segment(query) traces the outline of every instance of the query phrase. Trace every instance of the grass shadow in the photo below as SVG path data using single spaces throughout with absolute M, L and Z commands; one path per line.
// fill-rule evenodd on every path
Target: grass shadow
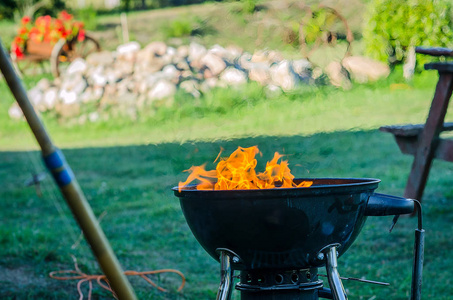
M 65 149 L 64 153 L 96 215 L 104 214 L 101 224 L 124 268 L 134 270 L 147 270 L 167 268 L 177 268 L 187 276 L 187 284 L 181 295 L 173 290 L 179 285 L 178 279 L 171 276 L 161 276 L 155 280 L 170 289 L 170 293 L 162 293 L 132 278 L 132 282 L 140 299 L 214 299 L 218 283 L 218 263 L 208 256 L 195 240 L 186 224 L 178 202 L 169 189 L 188 176 L 182 171 L 207 162 L 209 169 L 222 146 L 228 155 L 239 146 L 248 147 L 256 144 L 263 154 L 258 159 L 258 170 L 277 151 L 284 154 L 295 177 L 371 177 L 382 179 L 378 192 L 402 195 L 412 160 L 410 156 L 401 155 L 391 136 L 377 131 L 346 131 L 305 136 L 280 137 L 272 136 L 225 140 L 210 142 L 171 143 L 135 146 Z M 0 278 L 0 298 L 25 298 L 37 295 L 43 298 L 73 297 L 77 295 L 75 282 L 62 282 L 44 278 L 49 271 L 73 268 L 70 255 L 76 256 L 83 271 L 90 274 L 100 272 L 87 244 L 83 241 L 77 245 L 80 231 L 49 176 L 41 184 L 43 196 L 38 197 L 33 187 L 25 187 L 24 182 L 34 173 L 44 172 L 39 152 L 0 152 L 0 159 L 0 218 L 3 224 L 0 228 L 0 268 L 7 271 Z M 391 283 L 390 288 L 349 282 L 344 283 L 350 298 L 405 299 L 409 290 L 412 262 L 413 234 L 416 224 L 415 219 L 402 218 L 391 235 L 387 232 L 392 217 L 370 217 L 357 241 L 339 261 L 339 273 L 347 277 L 362 277 Z M 453 263 L 447 250 L 453 248 L 453 242 L 445 228 L 449 228 L 453 219 L 453 210 L 444 208 L 451 202 L 451 165 L 435 161 L 426 191 L 424 202 L 426 231 L 427 231 L 423 293 L 425 297 L 434 296 L 438 299 L 448 299 L 451 280 L 449 272 Z M 28 276 L 28 280 L 12 281 L 8 274 L 18 274 L 18 269 Z M 108 294 L 95 287 L 96 297 L 108 299 Z

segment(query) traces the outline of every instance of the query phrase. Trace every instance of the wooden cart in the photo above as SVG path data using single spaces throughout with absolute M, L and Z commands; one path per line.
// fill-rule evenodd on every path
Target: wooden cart
M 41 63 L 48 60 L 50 63 L 51 71 L 54 77 L 59 77 L 68 65 L 77 58 L 86 58 L 91 53 L 100 51 L 100 45 L 95 39 L 86 34 L 84 40 L 80 41 L 75 37 L 70 40 L 60 39 L 57 43 L 53 45 L 49 43 L 42 42 L 38 43 L 30 40 L 26 42 L 24 57 L 19 59 L 12 54 L 12 58 L 17 70 L 21 73 L 33 63 Z

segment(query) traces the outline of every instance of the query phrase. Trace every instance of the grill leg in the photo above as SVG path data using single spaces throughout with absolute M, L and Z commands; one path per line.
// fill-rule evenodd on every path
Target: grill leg
M 231 264 L 231 260 L 233 255 L 227 251 L 223 250 L 220 250 L 220 273 L 221 281 L 217 295 L 216 300 L 229 300 L 231 296 L 233 283 L 233 275 L 234 271 L 232 269 Z
M 326 255 L 327 260 L 326 267 L 328 280 L 333 297 L 334 300 L 346 300 L 347 298 L 344 288 L 340 279 L 340 276 L 337 269 L 337 253 L 336 248 L 334 245 L 327 250 Z

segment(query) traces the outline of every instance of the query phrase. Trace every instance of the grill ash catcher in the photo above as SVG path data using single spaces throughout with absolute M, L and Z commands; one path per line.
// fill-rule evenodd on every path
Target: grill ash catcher
M 179 198 L 182 210 L 192 233 L 204 249 L 215 259 L 220 262 L 220 284 L 216 300 L 229 300 L 233 290 L 235 270 L 240 272 L 240 279 L 235 288 L 240 291 L 242 300 L 269 300 L 273 299 L 290 300 L 316 300 L 320 298 L 340 300 L 347 298 L 338 270 L 337 258 L 347 251 L 360 232 L 368 216 L 382 216 L 395 215 L 394 224 L 400 214 L 412 214 L 417 206 L 418 214 L 418 227 L 415 232 L 414 258 L 411 291 L 411 299 L 421 299 L 421 289 L 424 241 L 420 204 L 415 200 L 375 193 L 380 179 L 323 178 L 319 179 L 295 179 L 295 184 L 304 180 L 313 181 L 313 186 L 306 188 L 284 188 L 241 190 L 197 190 L 195 185 L 188 185 L 181 189 L 173 188 L 175 195 Z M 330 289 L 325 288 L 318 272 L 320 267 L 325 267 Z M 356 279 L 360 281 L 379 284 L 385 283 Z

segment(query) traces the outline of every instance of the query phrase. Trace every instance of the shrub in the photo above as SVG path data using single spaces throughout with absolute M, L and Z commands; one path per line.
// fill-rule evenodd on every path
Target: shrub
M 453 34 L 451 16 L 451 4 L 440 0 L 372 0 L 369 5 L 367 23 L 364 28 L 363 37 L 365 44 L 365 50 L 368 55 L 382 61 L 388 62 L 392 65 L 402 63 L 406 56 L 409 48 L 418 46 L 447 47 L 453 45 Z M 420 64 L 420 55 L 417 60 Z
M 255 12 L 256 6 L 256 0 L 242 0 L 242 9 L 243 13 L 249 14 L 253 14 Z
M 17 7 L 15 1 L 11 0 L 5 0 L 0 2 L 0 20 L 7 19 L 12 19 L 14 15 L 14 11 Z
M 195 16 L 193 17 L 184 17 L 177 19 L 165 24 L 162 28 L 164 33 L 167 38 L 180 37 L 188 36 L 193 35 L 201 35 L 212 32 L 212 29 L 208 26 L 207 21 L 200 18 L 200 17 Z
M 96 30 L 98 24 L 98 20 L 97 15 L 98 17 L 97 11 L 92 7 L 94 6 L 89 6 L 89 7 L 78 9 L 75 14 L 78 20 L 79 20 L 84 23 L 85 29 L 90 30 Z

